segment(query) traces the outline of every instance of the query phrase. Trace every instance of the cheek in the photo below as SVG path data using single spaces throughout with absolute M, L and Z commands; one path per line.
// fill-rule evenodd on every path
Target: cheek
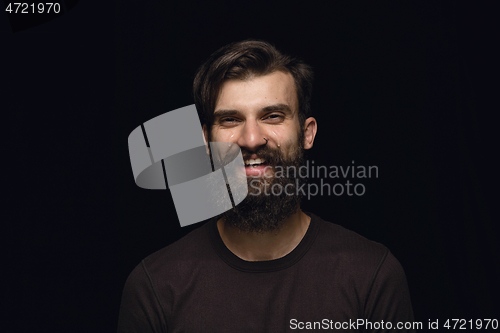
M 211 135 L 211 141 L 216 142 L 233 142 L 235 137 L 236 137 L 236 131 L 234 130 L 218 130 L 215 126 L 212 130 Z
M 296 151 L 298 144 L 298 134 L 294 132 L 288 131 L 281 131 L 275 130 L 276 136 L 276 141 L 275 139 L 276 144 L 280 145 L 280 147 L 284 153 L 288 155 L 293 153 Z

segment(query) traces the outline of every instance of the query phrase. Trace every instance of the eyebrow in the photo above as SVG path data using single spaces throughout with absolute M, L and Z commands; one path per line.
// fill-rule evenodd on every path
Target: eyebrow
M 260 111 L 263 112 L 282 111 L 289 114 L 292 114 L 292 111 L 288 104 L 279 103 L 267 106 L 261 109 Z M 220 110 L 216 110 L 214 113 L 214 119 L 215 119 L 227 116 L 233 116 L 241 114 L 242 113 L 238 110 L 231 109 L 227 110 L 226 109 L 222 109 Z

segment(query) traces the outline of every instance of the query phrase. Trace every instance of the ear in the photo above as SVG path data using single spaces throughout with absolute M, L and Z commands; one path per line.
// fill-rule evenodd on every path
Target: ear
M 203 133 L 203 138 L 206 149 L 206 153 L 209 155 L 210 153 L 208 143 L 208 133 L 206 125 L 203 125 L 202 129 Z
M 311 117 L 310 117 L 308 118 L 307 118 L 304 124 L 304 149 L 309 149 L 313 147 L 313 143 L 317 132 L 317 123 L 315 118 Z

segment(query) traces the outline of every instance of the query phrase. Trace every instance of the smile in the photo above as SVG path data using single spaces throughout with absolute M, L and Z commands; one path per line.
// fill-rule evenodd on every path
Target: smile
M 265 160 L 259 158 L 257 159 L 249 159 L 244 161 L 246 167 L 255 167 L 263 165 L 265 162 Z

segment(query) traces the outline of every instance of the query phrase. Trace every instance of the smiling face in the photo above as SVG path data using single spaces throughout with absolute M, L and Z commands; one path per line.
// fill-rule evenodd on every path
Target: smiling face
M 236 143 L 242 150 L 246 164 L 251 163 L 255 166 L 246 166 L 247 175 L 256 176 L 263 173 L 265 168 L 271 162 L 265 160 L 265 156 L 259 156 L 258 151 L 265 146 L 274 150 L 278 149 L 285 158 L 292 158 L 298 153 L 299 139 L 302 130 L 299 121 L 298 100 L 293 78 L 291 74 L 277 71 L 263 76 L 257 76 L 247 80 L 229 80 L 223 83 L 215 106 L 214 119 L 210 135 L 211 141 L 228 142 Z M 308 149 L 313 145 L 304 142 L 304 148 Z M 260 162 L 260 167 L 254 164 Z M 269 167 L 265 170 L 269 173 Z
M 299 206 L 300 195 L 293 189 L 306 180 L 286 177 L 275 177 L 276 166 L 285 169 L 290 167 L 299 168 L 303 162 L 303 151 L 312 147 L 316 131 L 316 123 L 313 117 L 307 118 L 302 127 L 299 121 L 299 106 L 294 80 L 291 74 L 278 71 L 267 75 L 252 77 L 246 80 L 233 79 L 223 83 L 215 106 L 214 119 L 210 135 L 204 126 L 204 133 L 207 141 L 236 143 L 240 148 L 245 162 L 245 169 L 249 183 L 248 196 L 238 205 L 224 214 L 225 221 L 243 231 L 269 231 L 279 229 L 287 217 L 294 213 Z M 276 186 L 282 189 L 286 188 L 290 190 L 277 195 L 269 188 Z

